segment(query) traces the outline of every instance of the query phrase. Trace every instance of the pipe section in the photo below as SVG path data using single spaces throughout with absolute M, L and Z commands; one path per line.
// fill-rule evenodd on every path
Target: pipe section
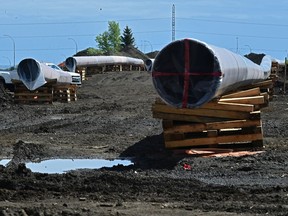
M 19 64 L 17 69 L 17 73 L 19 77 L 19 81 L 20 79 L 26 87 L 30 90 L 34 90 L 42 86 L 49 80 L 57 80 L 57 82 L 62 83 L 71 83 L 72 81 L 72 76 L 68 73 L 63 71 L 55 70 L 43 63 L 31 58 L 26 58 L 28 59 L 23 59 Z
M 184 39 L 170 43 L 159 52 L 155 59 L 152 70 L 153 83 L 160 97 L 169 105 L 179 108 L 196 108 L 208 102 L 214 98 L 220 96 L 229 91 L 234 90 L 242 86 L 266 79 L 270 74 L 272 62 L 270 56 L 264 56 L 260 65 L 254 63 L 249 59 L 232 52 L 226 49 L 217 47 L 195 39 Z
M 76 56 L 74 57 L 70 57 L 66 59 L 65 64 L 68 70 L 72 72 L 75 72 L 77 66 L 90 66 L 105 65 L 124 64 L 135 65 L 144 66 L 144 61 L 141 59 L 129 57 L 121 56 Z
M 155 59 L 147 59 L 145 62 L 145 67 L 148 72 L 152 72 L 152 70 L 153 64 Z

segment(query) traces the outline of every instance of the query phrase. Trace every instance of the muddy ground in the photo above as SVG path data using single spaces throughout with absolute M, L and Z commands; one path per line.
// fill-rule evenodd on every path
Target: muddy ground
M 122 215 L 288 215 L 288 96 L 278 94 L 262 112 L 265 152 L 260 154 L 240 157 L 217 157 L 212 158 L 194 157 L 166 149 L 163 142 L 161 121 L 152 117 L 151 106 L 158 95 L 154 89 L 150 75 L 145 72 L 110 72 L 103 74 L 98 74 L 88 78 L 78 90 L 78 101 L 69 103 L 38 104 L 30 105 L 14 104 L 9 96 L 2 97 L 0 105 L 1 122 L 0 127 L 0 159 L 12 159 L 7 166 L 0 166 L 0 215 L 6 216 L 12 215 Z M 52 158 L 91 158 L 104 159 L 127 158 L 132 159 L 134 165 L 126 166 L 121 165 L 110 168 L 74 170 L 63 174 L 50 174 L 33 172 L 24 165 L 31 161 L 37 162 Z

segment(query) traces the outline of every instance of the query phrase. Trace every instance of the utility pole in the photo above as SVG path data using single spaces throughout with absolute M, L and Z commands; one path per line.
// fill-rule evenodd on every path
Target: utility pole
M 238 42 L 238 37 L 236 37 L 236 53 L 238 54 L 239 53 Z
M 248 45 L 244 45 L 247 46 L 249 48 L 250 52 L 251 54 L 252 52 L 252 50 L 250 46 Z
M 151 48 L 151 52 L 153 52 L 153 47 L 151 43 L 149 42 L 151 41 L 145 40 L 143 41 L 148 43 L 149 43 L 149 44 Z M 145 49 L 144 48 L 144 50 L 145 50 Z
M 15 42 L 12 36 L 8 35 L 2 35 L 11 39 L 13 43 L 13 52 L 14 58 L 13 56 L 14 62 L 14 70 L 16 66 L 15 59 L 16 54 L 14 53 L 16 52 L 15 49 Z
M 283 93 L 286 94 L 286 86 L 287 72 L 287 57 L 285 57 L 285 65 L 284 78 L 283 89 Z
M 175 6 L 173 3 L 172 10 L 172 41 L 175 41 Z
M 76 40 L 72 38 L 68 38 L 68 39 L 73 41 L 75 44 L 75 51 L 77 55 L 78 52 L 78 46 Z

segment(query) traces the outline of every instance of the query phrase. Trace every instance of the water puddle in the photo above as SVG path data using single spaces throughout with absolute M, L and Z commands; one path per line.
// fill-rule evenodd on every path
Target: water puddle
M 130 160 L 114 159 L 116 160 L 94 159 L 52 159 L 48 160 L 44 160 L 40 162 L 36 163 L 37 162 L 32 162 L 26 163 L 26 167 L 30 169 L 33 172 L 43 173 L 54 174 L 61 174 L 70 171 L 80 169 L 98 169 L 102 168 L 107 167 L 107 168 L 119 165 L 128 166 L 133 164 Z M 1 160 L 0 161 L 0 165 L 7 165 L 10 161 L 11 160 L 5 159 Z
M 0 165 L 6 166 L 5 165 L 11 160 L 7 159 L 2 159 L 4 160 L 0 160 Z

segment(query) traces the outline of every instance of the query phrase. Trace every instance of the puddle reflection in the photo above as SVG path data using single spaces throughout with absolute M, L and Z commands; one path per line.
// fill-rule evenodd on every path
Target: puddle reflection
M 80 169 L 99 169 L 105 167 L 111 167 L 119 165 L 128 166 L 133 164 L 130 160 L 114 159 L 116 160 L 94 159 L 55 159 L 51 160 L 45 160 L 38 163 L 31 162 L 27 163 L 26 162 L 26 167 L 30 169 L 31 169 L 32 172 L 35 172 L 53 174 L 61 174 L 70 171 Z M 7 165 L 7 163 L 11 160 L 3 159 L 5 160 L 0 160 L 0 165 Z

